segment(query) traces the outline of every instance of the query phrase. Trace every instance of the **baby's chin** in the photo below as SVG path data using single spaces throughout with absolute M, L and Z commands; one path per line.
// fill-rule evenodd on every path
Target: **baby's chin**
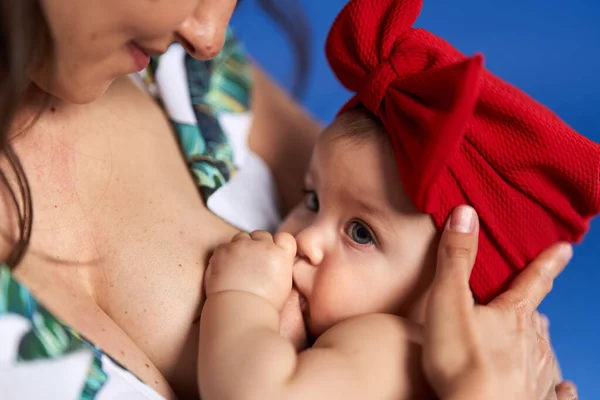
M 296 349 L 299 351 L 307 348 L 307 335 L 300 304 L 300 296 L 295 287 L 290 294 L 290 295 L 280 314 L 280 332 L 281 336 L 291 341 Z

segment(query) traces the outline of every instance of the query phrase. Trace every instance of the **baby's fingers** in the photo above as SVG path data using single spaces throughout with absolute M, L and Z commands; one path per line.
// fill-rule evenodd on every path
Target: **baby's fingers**
M 267 241 L 271 242 L 273 241 L 273 237 L 269 232 L 262 230 L 256 230 L 251 233 L 250 236 L 253 240 L 258 241 Z
M 278 232 L 274 237 L 274 241 L 276 245 L 277 245 L 293 256 L 295 256 L 297 251 L 297 244 L 295 238 L 291 234 L 284 232 Z

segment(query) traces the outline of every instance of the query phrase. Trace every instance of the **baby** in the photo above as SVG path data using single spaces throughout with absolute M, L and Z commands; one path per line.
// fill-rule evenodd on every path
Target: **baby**
M 480 218 L 479 251 L 470 282 L 476 300 L 484 304 L 503 290 L 517 272 L 546 247 L 559 240 L 576 241 L 587 231 L 589 219 L 600 211 L 600 146 L 578 135 L 544 107 L 483 69 L 481 57 L 466 58 L 441 39 L 423 30 L 411 28 L 420 10 L 420 1 L 354 0 L 339 15 L 328 37 L 327 54 L 335 74 L 346 87 L 357 93 L 318 139 L 306 177 L 304 201 L 291 212 L 274 237 L 265 232 L 241 233 L 214 252 L 206 279 L 207 298 L 201 320 L 199 377 L 202 397 L 208 400 L 256 398 L 265 399 L 406 399 L 431 397 L 420 369 L 418 326 L 427 300 L 427 290 L 433 278 L 439 230 L 443 229 L 451 209 L 463 203 L 476 207 Z M 279 313 L 294 286 L 301 296 L 303 317 L 311 335 L 317 338 L 312 348 L 298 353 L 290 343 L 279 336 Z

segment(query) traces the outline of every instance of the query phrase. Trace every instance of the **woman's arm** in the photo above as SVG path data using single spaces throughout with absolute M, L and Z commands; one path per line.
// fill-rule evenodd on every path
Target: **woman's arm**
M 284 215 L 301 200 L 302 195 L 303 179 L 316 138 L 321 130 L 322 126 L 274 82 L 256 65 L 253 69 L 253 80 L 252 103 L 253 121 L 250 132 L 249 143 L 250 148 L 265 161 L 272 171 L 278 186 L 282 208 L 281 211 Z

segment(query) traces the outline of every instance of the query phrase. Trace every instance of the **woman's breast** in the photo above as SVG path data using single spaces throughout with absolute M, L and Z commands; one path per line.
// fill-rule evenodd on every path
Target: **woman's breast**
M 179 393 L 197 392 L 196 371 L 198 331 L 203 295 L 203 276 L 212 250 L 221 243 L 228 241 L 237 231 L 206 210 L 202 204 L 195 205 L 163 193 L 159 200 L 153 200 L 151 210 L 142 201 L 125 224 L 112 236 L 115 241 L 103 267 L 105 279 L 99 287 L 97 299 L 99 305 L 107 314 L 132 340 L 144 353 Z
M 196 351 L 199 319 L 203 295 L 203 275 L 212 251 L 218 244 L 228 241 L 238 230 L 207 209 L 184 161 L 168 121 L 157 106 L 128 82 L 117 82 L 107 95 L 110 101 L 80 113 L 86 117 L 71 119 L 68 125 L 60 124 L 61 129 L 86 132 L 72 142 L 64 136 L 56 148 L 63 156 L 51 151 L 54 161 L 40 163 L 45 146 L 36 153 L 23 142 L 23 159 L 31 184 L 36 219 L 29 254 L 16 275 L 53 313 L 165 396 L 169 396 L 168 382 L 181 397 L 188 398 L 197 393 L 196 376 Z M 53 125 L 49 123 L 44 134 L 49 135 Z
M 114 185 L 107 190 L 104 200 L 94 212 L 98 246 L 102 246 L 104 279 L 99 286 L 97 300 L 99 305 L 148 357 L 181 396 L 189 399 L 192 393 L 197 394 L 196 371 L 198 328 L 203 297 L 203 275 L 212 251 L 217 245 L 229 241 L 238 230 L 208 210 L 201 197 L 167 123 L 158 118 L 153 124 L 144 123 L 145 129 L 116 138 L 112 146 L 115 162 Z

